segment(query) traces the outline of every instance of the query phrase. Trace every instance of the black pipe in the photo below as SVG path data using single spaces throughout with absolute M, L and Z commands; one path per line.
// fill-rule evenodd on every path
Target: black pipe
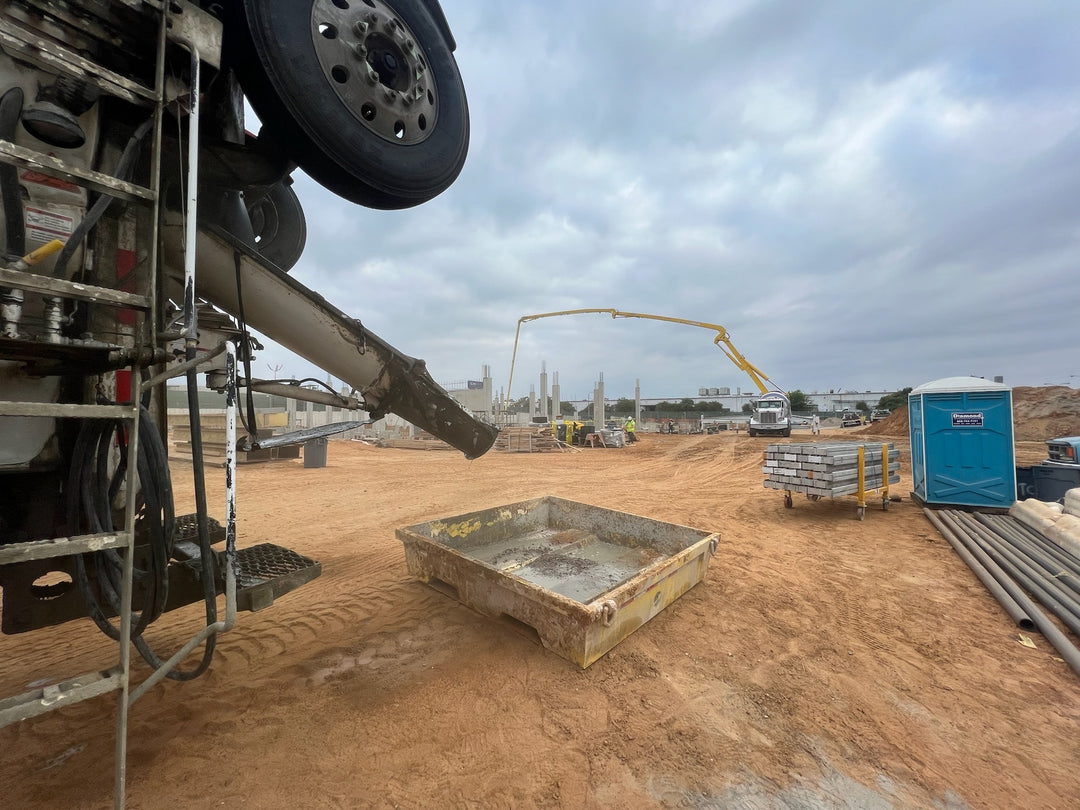
M 1047 573 L 1034 566 L 983 527 L 971 522 L 966 527 L 971 537 L 978 543 L 1016 580 L 1045 607 L 1056 616 L 1080 638 L 1080 604 L 1053 583 Z
M 953 547 L 956 552 L 1020 628 L 1031 631 L 1036 630 L 1036 625 L 1017 602 L 995 578 L 986 567 L 979 562 L 950 528 L 946 527 L 932 510 L 924 508 L 924 512 L 932 523 Z
M 26 254 L 22 198 L 18 177 L 18 169 L 14 164 L 4 163 L 0 165 L 0 193 L 2 200 L 6 239 L 5 252 L 8 259 L 15 259 Z M 22 89 L 17 87 L 9 90 L 0 98 L 0 138 L 14 143 L 17 125 L 22 111 L 24 97 Z
M 1035 623 L 1036 627 L 1076 674 L 1080 676 L 1080 651 L 1057 627 L 1022 590 L 978 545 L 971 541 L 971 545 L 967 547 L 988 571 L 993 572 L 994 576 L 1025 613 Z M 931 516 L 931 510 L 924 508 L 924 512 L 935 526 L 943 525 L 939 519 Z
M 58 254 L 54 265 L 53 274 L 55 278 L 66 278 L 66 269 L 68 263 L 89 232 L 97 223 L 116 198 L 108 192 L 102 192 L 100 197 L 90 208 L 71 234 Z M 139 146 L 148 133 L 153 122 L 152 118 L 140 124 L 129 139 L 118 161 L 114 174 L 118 179 L 127 180 L 130 173 L 134 171 Z

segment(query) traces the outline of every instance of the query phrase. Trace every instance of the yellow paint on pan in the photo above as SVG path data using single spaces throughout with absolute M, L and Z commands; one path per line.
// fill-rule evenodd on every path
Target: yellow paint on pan
M 456 523 L 443 523 L 441 522 L 432 524 L 432 535 L 437 536 L 444 534 L 454 538 L 461 537 L 465 537 L 481 528 L 483 524 L 478 520 L 466 520 Z

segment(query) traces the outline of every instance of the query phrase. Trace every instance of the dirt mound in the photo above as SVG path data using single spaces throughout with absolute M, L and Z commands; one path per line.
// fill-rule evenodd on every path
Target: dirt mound
M 909 425 L 908 410 L 906 406 L 902 406 L 891 413 L 886 419 L 872 423 L 859 432 L 863 434 L 893 436 L 909 436 Z
M 1042 387 L 1017 387 L 1013 391 L 1014 429 L 1016 441 L 1043 441 L 1059 437 L 1080 435 L 1080 389 L 1073 389 L 1066 386 L 1046 386 Z
M 1066 386 L 1047 386 L 1043 387 L 1018 387 L 1013 389 L 1013 407 L 1014 439 L 1019 442 L 1041 442 L 1058 437 L 1080 435 L 1080 389 L 1073 389 Z M 907 406 L 896 409 L 887 419 L 872 424 L 861 430 L 860 434 L 895 436 L 906 436 L 910 433 Z

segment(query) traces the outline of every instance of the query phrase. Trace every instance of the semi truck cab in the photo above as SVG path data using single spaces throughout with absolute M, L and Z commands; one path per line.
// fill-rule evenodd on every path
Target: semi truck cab
M 749 435 L 753 437 L 759 435 L 778 435 L 790 438 L 792 419 L 790 402 L 785 393 L 777 391 L 771 391 L 764 394 L 754 405 L 749 424 Z

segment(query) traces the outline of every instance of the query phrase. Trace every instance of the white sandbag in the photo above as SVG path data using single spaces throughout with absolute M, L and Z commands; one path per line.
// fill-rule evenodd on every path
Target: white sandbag
M 1080 516 L 1080 488 L 1074 488 L 1067 491 L 1064 498 L 1064 512 L 1069 515 Z
M 1080 560 L 1080 517 L 1071 515 L 1064 515 L 1057 520 L 1055 524 L 1044 531 L 1045 536 L 1052 540 Z

